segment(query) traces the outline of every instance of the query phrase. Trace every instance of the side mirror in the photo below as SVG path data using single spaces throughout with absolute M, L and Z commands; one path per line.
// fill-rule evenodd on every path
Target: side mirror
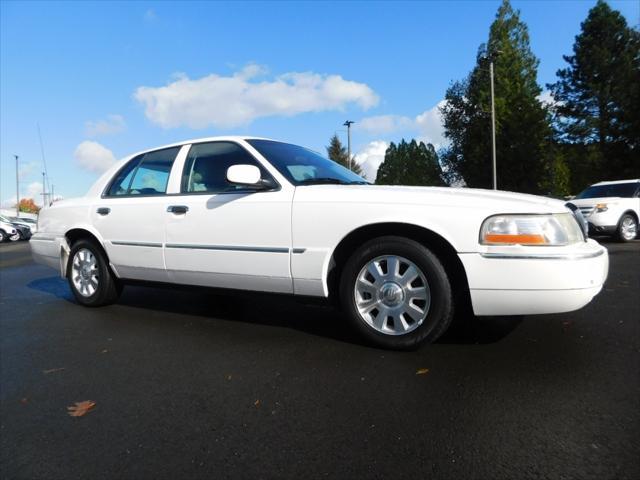
M 257 187 L 261 186 L 261 173 L 259 168 L 254 165 L 244 164 L 231 165 L 227 170 L 226 177 L 228 181 L 233 184 L 247 186 L 253 186 Z

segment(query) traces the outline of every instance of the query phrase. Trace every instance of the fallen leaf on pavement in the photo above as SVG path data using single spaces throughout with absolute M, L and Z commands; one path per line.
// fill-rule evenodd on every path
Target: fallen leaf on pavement
M 77 417 L 83 416 L 95 407 L 96 402 L 90 400 L 86 400 L 88 401 L 76 402 L 75 401 L 75 405 L 67 407 L 68 413 L 70 416 Z
M 45 374 L 48 374 L 56 372 L 65 370 L 65 368 L 63 367 L 61 368 L 56 368 L 45 370 L 43 370 L 44 375 Z
M 260 400 L 259 399 L 255 401 L 254 404 L 257 408 L 258 407 L 260 403 Z
M 28 398 L 24 397 L 25 398 L 20 399 L 20 403 L 23 404 L 23 405 L 28 403 Z
M 427 368 L 417 369 L 416 375 L 423 375 L 428 373 L 429 371 L 429 369 Z

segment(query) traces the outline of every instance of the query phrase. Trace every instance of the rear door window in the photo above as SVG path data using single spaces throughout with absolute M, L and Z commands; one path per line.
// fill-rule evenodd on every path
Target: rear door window
M 180 147 L 179 146 L 147 153 L 134 158 L 117 174 L 108 191 L 106 196 L 130 196 L 141 195 L 148 196 L 165 194 L 171 169 Z

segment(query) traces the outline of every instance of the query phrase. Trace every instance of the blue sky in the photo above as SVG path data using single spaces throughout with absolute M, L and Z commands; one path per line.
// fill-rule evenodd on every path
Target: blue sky
M 37 195 L 43 165 L 36 124 L 40 125 L 49 175 L 57 193 L 67 197 L 83 195 L 109 162 L 139 150 L 189 138 L 229 134 L 251 134 L 291 141 L 322 151 L 334 132 L 347 141 L 342 122 L 354 119 L 353 150 L 369 171 L 374 171 L 388 142 L 411 137 L 442 143 L 437 107 L 451 81 L 463 78 L 473 66 L 478 46 L 485 41 L 500 1 L 400 2 L 256 2 L 244 3 L 176 2 L 2 2 L 0 15 L 0 200 L 5 205 L 15 198 L 15 153 L 21 157 L 20 196 Z M 530 30 L 532 49 L 540 60 L 538 79 L 541 85 L 554 80 L 556 70 L 564 66 L 562 54 L 569 54 L 580 24 L 596 1 L 512 1 Z M 621 11 L 631 25 L 639 25 L 640 1 L 611 1 L 610 6 Z

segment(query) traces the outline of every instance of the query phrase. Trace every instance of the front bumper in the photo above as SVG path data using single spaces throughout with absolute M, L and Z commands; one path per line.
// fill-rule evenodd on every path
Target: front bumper
M 547 249 L 543 247 L 518 247 L 505 252 L 464 253 L 459 255 L 466 271 L 474 313 L 479 316 L 490 315 L 517 315 L 558 313 L 576 310 L 588 304 L 596 294 L 600 292 L 608 274 L 608 251 L 592 239 L 582 244 L 563 248 Z
M 589 235 L 612 235 L 616 233 L 617 229 L 617 225 L 597 225 L 591 222 L 588 222 L 588 231 Z
M 588 223 L 589 234 L 600 234 L 611 235 L 615 233 L 621 216 L 621 211 L 610 207 L 608 210 L 601 212 L 594 211 L 585 217 Z
M 28 240 L 32 237 L 32 233 L 30 229 L 28 228 L 20 228 L 16 229 L 18 230 L 21 236 L 21 239 L 26 240 Z

